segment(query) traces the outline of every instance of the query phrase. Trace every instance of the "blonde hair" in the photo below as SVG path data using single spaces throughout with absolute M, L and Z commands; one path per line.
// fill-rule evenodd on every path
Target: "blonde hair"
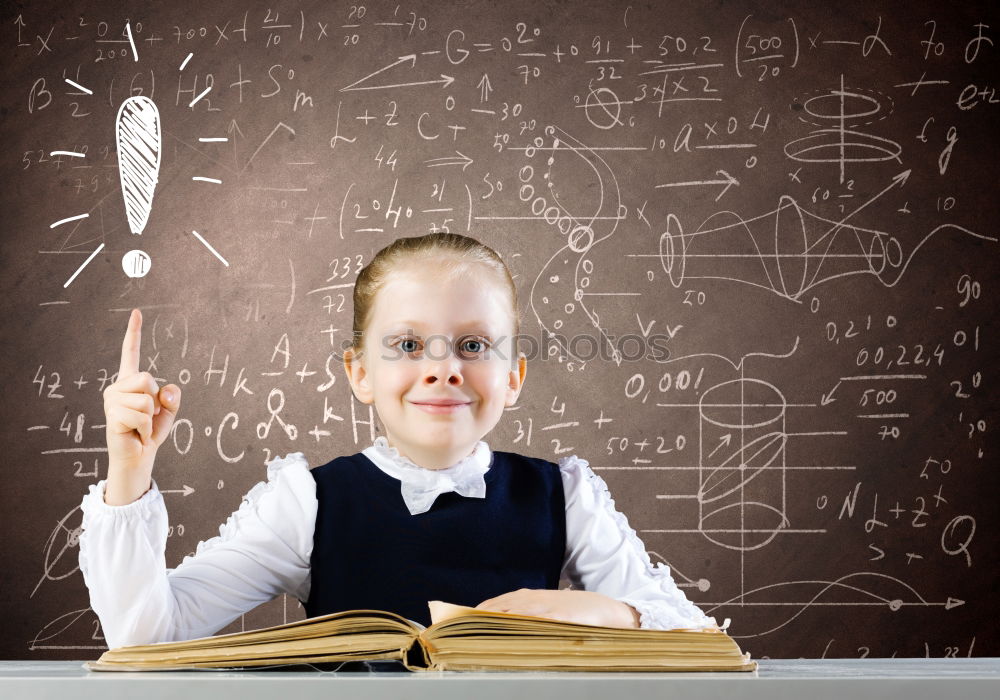
M 390 274 L 398 267 L 433 260 L 436 269 L 443 277 L 468 273 L 471 266 L 485 266 L 494 276 L 494 281 L 508 291 L 511 302 L 511 314 L 515 339 L 520 332 L 520 316 L 516 288 L 506 264 L 493 249 L 470 237 L 455 233 L 433 233 L 421 236 L 400 238 L 378 251 L 371 261 L 359 273 L 353 289 L 353 328 L 352 347 L 358 355 L 363 351 L 365 338 L 364 331 L 368 326 L 377 294 L 385 284 Z

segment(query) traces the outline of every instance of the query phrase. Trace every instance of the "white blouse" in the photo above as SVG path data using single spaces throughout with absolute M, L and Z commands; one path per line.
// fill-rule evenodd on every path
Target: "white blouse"
M 166 568 L 165 557 L 168 521 L 165 503 L 154 479 L 148 492 L 132 503 L 115 507 L 104 503 L 105 480 L 91 486 L 82 501 L 82 530 L 79 540 L 79 564 L 89 592 L 91 606 L 100 619 L 108 648 L 209 636 L 262 603 L 284 593 L 305 602 L 310 591 L 310 561 L 317 510 L 315 482 L 302 452 L 295 452 L 267 463 L 267 478 L 253 487 L 214 537 L 203 542 L 174 569 Z M 592 590 L 630 605 L 640 613 L 640 627 L 652 629 L 717 627 L 717 622 L 685 597 L 662 562 L 654 568 L 642 542 L 616 507 L 602 478 L 590 469 L 588 462 L 574 455 L 559 459 L 566 509 L 566 551 L 562 573 L 575 589 Z M 399 454 L 381 435 L 363 453 L 386 473 L 400 481 L 403 498 L 412 514 L 427 511 L 440 493 L 454 491 L 466 497 L 485 497 L 485 480 L 493 452 L 480 440 L 472 454 L 445 470 L 425 470 Z

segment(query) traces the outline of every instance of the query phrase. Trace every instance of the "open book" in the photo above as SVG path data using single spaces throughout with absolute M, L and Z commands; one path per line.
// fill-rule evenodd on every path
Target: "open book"
M 358 610 L 335 613 L 257 630 L 183 641 L 121 647 L 105 652 L 98 660 L 83 664 L 90 670 L 161 670 L 202 668 L 229 669 L 350 661 L 397 660 L 413 671 L 439 670 L 708 671 L 755 671 L 756 665 L 721 628 L 662 630 L 613 628 L 557 621 L 545 618 L 487 611 L 435 601 L 430 602 L 432 626 L 427 627 L 387 611 Z

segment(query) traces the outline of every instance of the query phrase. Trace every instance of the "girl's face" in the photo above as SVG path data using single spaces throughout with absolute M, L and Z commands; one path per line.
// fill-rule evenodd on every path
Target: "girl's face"
M 359 358 L 348 350 L 343 361 L 355 395 L 361 403 L 374 404 L 390 445 L 419 466 L 431 469 L 447 468 L 472 453 L 477 443 L 498 423 L 505 407 L 514 405 L 523 384 L 527 359 L 520 353 L 516 363 L 511 360 L 514 347 L 509 293 L 483 269 L 473 265 L 466 268 L 467 273 L 444 278 L 431 263 L 395 269 L 377 295 L 364 340 L 365 353 Z M 455 402 L 453 406 L 427 405 L 433 401 Z

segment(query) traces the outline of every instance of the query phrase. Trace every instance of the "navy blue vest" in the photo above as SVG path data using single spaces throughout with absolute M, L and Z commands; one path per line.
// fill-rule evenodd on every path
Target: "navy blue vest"
M 556 463 L 494 450 L 489 471 L 485 474 L 486 498 L 469 498 L 453 492 L 440 494 L 428 512 L 411 515 L 402 499 L 399 480 L 386 474 L 362 453 L 340 457 L 311 470 L 317 489 L 318 508 L 311 562 L 311 590 L 304 604 L 308 617 L 354 609 L 388 610 L 429 626 L 429 599 L 470 606 L 518 588 L 557 589 L 565 554 L 565 501 L 560 473 Z

